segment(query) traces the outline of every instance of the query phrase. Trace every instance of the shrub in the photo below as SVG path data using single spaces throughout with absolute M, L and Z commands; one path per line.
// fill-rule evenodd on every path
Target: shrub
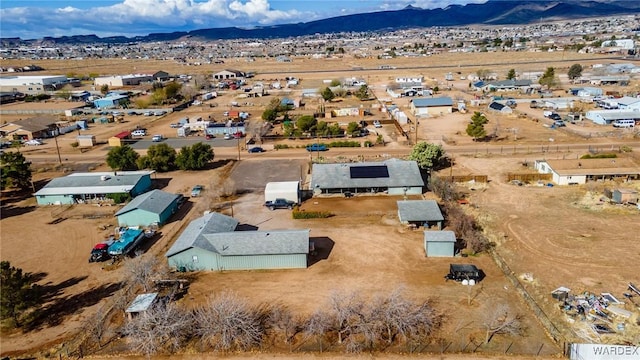
M 375 144 L 371 141 L 368 140 L 364 142 L 364 147 L 373 147 L 374 145 Z
M 288 149 L 292 147 L 287 144 L 276 144 L 275 146 L 274 144 L 274 149 Z
M 359 142 L 357 141 L 337 141 L 329 143 L 328 147 L 359 147 L 361 146 Z
M 70 145 L 72 148 L 76 148 L 80 145 L 79 144 L 76 140 L 74 143 L 73 141 Z
M 115 204 L 120 204 L 128 201 L 132 199 L 131 198 L 130 194 L 126 193 L 113 193 L 111 194 L 107 194 L 106 197 L 113 200 Z
M 328 218 L 334 216 L 334 214 L 330 212 L 326 211 L 306 211 L 297 209 L 293 209 L 292 215 L 293 219 L 305 219 L 324 218 Z
M 581 159 L 602 159 L 613 158 L 617 158 L 617 155 L 612 153 L 604 153 L 600 154 L 596 154 L 594 155 L 588 154 L 586 154 L 581 157 Z
M 623 145 L 622 147 L 621 145 L 620 151 L 623 152 L 632 152 L 633 148 L 627 145 Z

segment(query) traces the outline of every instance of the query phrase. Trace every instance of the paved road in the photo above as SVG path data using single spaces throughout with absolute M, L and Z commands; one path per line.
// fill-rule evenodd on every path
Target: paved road
M 273 150 L 262 153 L 249 153 L 245 150 L 238 152 L 237 141 L 221 139 L 223 145 L 229 144 L 229 146 L 215 146 L 215 139 L 211 144 L 214 148 L 216 159 L 237 159 L 239 155 L 241 160 L 266 158 L 281 159 L 309 159 L 321 156 L 329 156 L 334 158 L 339 156 L 352 157 L 362 155 L 368 158 L 378 157 L 382 160 L 392 157 L 401 157 L 409 155 L 411 147 L 397 147 L 397 148 L 377 146 L 370 148 L 333 148 L 326 152 L 308 152 L 304 149 Z M 560 144 L 549 143 L 542 145 L 514 145 L 477 144 L 457 146 L 442 145 L 446 152 L 453 155 L 477 154 L 514 155 L 572 152 L 580 152 L 617 150 L 622 146 L 626 145 L 637 149 L 640 148 L 640 141 L 630 141 L 622 143 L 582 143 Z M 62 154 L 63 162 L 84 163 L 91 163 L 104 162 L 108 149 L 107 147 L 82 154 Z M 26 158 L 34 163 L 48 163 L 57 162 L 58 158 L 54 152 L 50 154 L 25 154 Z M 190 145 L 198 141 L 190 139 L 171 141 L 167 141 L 171 146 L 178 145 L 177 148 L 184 145 Z M 152 143 L 148 141 L 141 141 L 136 144 L 141 153 Z

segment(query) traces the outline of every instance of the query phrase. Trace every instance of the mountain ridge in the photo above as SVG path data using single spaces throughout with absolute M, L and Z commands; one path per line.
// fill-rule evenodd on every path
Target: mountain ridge
M 493 25 L 508 25 L 529 24 L 543 21 L 566 20 L 602 16 L 640 14 L 640 2 L 626 1 L 587 1 L 575 0 L 555 1 L 551 0 L 535 1 L 490 0 L 483 4 L 450 5 L 444 8 L 430 9 L 422 9 L 409 5 L 401 10 L 383 11 L 345 15 L 307 22 L 254 27 L 249 29 L 236 27 L 213 28 L 163 33 L 151 33 L 145 36 L 126 37 L 116 36 L 101 38 L 93 34 L 56 37 L 45 37 L 41 39 L 23 40 L 19 38 L 2 38 L 3 42 L 42 42 L 63 44 L 111 43 L 173 41 L 186 37 L 203 40 L 256 39 L 284 38 L 309 35 L 348 32 L 376 32 L 388 30 L 443 26 Z

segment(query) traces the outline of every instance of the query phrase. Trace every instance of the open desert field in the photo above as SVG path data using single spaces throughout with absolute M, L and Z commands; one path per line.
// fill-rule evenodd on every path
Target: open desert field
M 303 204 L 303 209 L 332 211 L 336 216 L 322 220 L 293 220 L 288 210 L 271 212 L 263 207 L 262 187 L 266 182 L 308 174 L 308 161 L 315 156 L 300 148 L 273 151 L 273 144 L 285 143 L 298 148 L 314 139 L 265 141 L 265 154 L 247 154 L 243 144 L 241 162 L 222 161 L 236 158 L 236 146 L 213 142 L 217 163 L 202 172 L 174 172 L 154 175 L 154 186 L 170 192 L 187 193 L 194 184 L 205 184 L 205 191 L 231 183 L 244 193 L 228 201 L 206 196 L 190 200 L 146 247 L 144 257 L 155 256 L 164 262 L 164 254 L 187 223 L 207 209 L 217 209 L 259 229 L 309 229 L 320 250 L 304 270 L 227 272 L 197 274 L 181 304 L 190 308 L 202 303 L 211 295 L 228 289 L 257 302 L 282 303 L 304 316 L 325 305 L 333 291 L 356 291 L 371 297 L 402 287 L 410 299 L 431 301 L 445 319 L 436 336 L 447 340 L 447 354 L 466 353 L 498 359 L 506 353 L 522 356 L 558 357 L 563 346 L 552 341 L 512 283 L 489 255 L 450 259 L 425 258 L 421 231 L 412 231 L 399 224 L 395 203 L 400 198 L 377 196 L 312 198 Z M 631 131 L 606 131 L 592 124 L 580 123 L 553 130 L 541 111 L 520 103 L 513 115 L 488 114 L 487 132 L 496 134 L 494 142 L 476 143 L 464 133 L 472 113 L 483 108 L 426 119 L 405 125 L 406 138 L 390 123 L 377 130 L 387 144 L 367 149 L 332 149 L 322 156 L 324 161 L 375 160 L 408 155 L 415 140 L 442 144 L 454 154 L 455 166 L 444 173 L 489 175 L 490 183 L 461 185 L 472 205 L 466 210 L 478 218 L 487 234 L 496 244 L 495 250 L 533 299 L 569 341 L 614 341 L 614 337 L 595 338 L 586 325 L 565 316 L 549 294 L 555 287 L 566 286 L 575 292 L 610 292 L 621 298 L 628 282 L 640 283 L 638 272 L 640 213 L 636 210 L 602 205 L 599 199 L 605 187 L 611 188 L 618 184 L 569 187 L 514 186 L 505 182 L 506 172 L 522 170 L 522 162 L 542 157 L 579 157 L 584 153 L 567 149 L 569 145 L 625 144 L 640 152 L 640 143 Z M 35 188 L 68 171 L 106 170 L 107 138 L 121 131 L 144 126 L 152 134 L 176 137 L 171 124 L 184 117 L 220 120 L 232 101 L 242 102 L 240 109 L 258 117 L 271 98 L 297 95 L 301 89 L 322 87 L 326 79 L 355 76 L 365 78 L 379 98 L 384 98 L 384 86 L 396 76 L 421 75 L 441 85 L 447 72 L 470 74 L 485 67 L 504 75 L 511 67 L 521 71 L 542 71 L 548 66 L 557 66 L 557 73 L 565 73 L 570 65 L 604 63 L 612 61 L 604 56 L 557 53 L 506 53 L 442 54 L 420 59 L 295 59 L 291 64 L 262 59 L 249 63 L 230 59 L 224 64 L 186 67 L 171 61 L 131 60 L 36 61 L 50 73 L 98 74 L 125 74 L 152 69 L 177 74 L 209 74 L 227 68 L 256 72 L 256 82 L 293 76 L 301 78 L 299 89 L 273 92 L 269 97 L 247 100 L 230 91 L 199 106 L 157 117 L 126 115 L 124 122 L 92 125 L 89 131 L 102 143 L 87 152 L 72 148 L 76 133 L 65 134 L 58 139 L 62 166 L 57 165 L 56 145 L 50 139 L 42 146 L 21 148 L 40 170 L 34 172 Z M 91 247 L 114 230 L 117 207 L 74 206 L 70 208 L 37 207 L 32 195 L 3 192 L 0 225 L 2 259 L 40 276 L 49 293 L 42 317 L 30 332 L 2 332 L 1 355 L 55 353 L 115 297 L 125 276 L 122 265 L 107 268 L 86 262 Z M 483 315 L 501 304 L 508 304 L 513 311 L 524 315 L 525 336 L 497 336 L 487 345 L 481 345 Z M 474 263 L 486 273 L 486 278 L 472 289 L 443 279 L 451 263 Z M 454 81 L 441 95 L 470 100 L 466 81 Z M 64 102 L 4 105 L 0 109 L 40 106 L 49 109 L 74 105 Z M 299 354 L 316 351 L 312 341 L 297 342 L 294 355 Z M 638 344 L 640 329 L 631 326 L 622 340 Z M 420 350 L 426 354 L 440 353 L 443 344 L 430 343 Z M 321 103 L 311 102 L 303 110 L 294 110 L 293 115 L 313 112 Z M 255 355 L 272 358 L 289 349 L 267 348 L 273 355 Z M 0 115 L 0 121 L 9 122 L 26 115 Z M 125 350 L 124 340 L 115 341 L 112 349 Z M 376 112 L 365 120 L 384 119 L 385 114 Z M 404 349 L 390 349 L 389 359 L 398 356 Z M 407 109 L 408 99 L 398 99 L 398 107 Z M 346 98 L 334 107 L 356 104 Z M 380 64 L 392 65 L 396 69 L 378 70 Z M 341 358 L 337 353 L 322 358 Z M 357 121 L 361 118 L 350 118 L 339 122 Z M 436 198 L 428 191 L 424 197 Z M 639 184 L 624 184 L 640 189 Z

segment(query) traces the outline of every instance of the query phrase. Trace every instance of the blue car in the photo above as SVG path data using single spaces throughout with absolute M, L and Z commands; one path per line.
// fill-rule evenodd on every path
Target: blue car
M 259 147 L 253 147 L 247 150 L 249 151 L 247 152 L 252 153 L 261 153 L 266 151 L 263 148 Z
M 327 151 L 328 149 L 326 145 L 324 144 L 316 144 L 307 145 L 306 150 L 310 152 L 317 151 Z

